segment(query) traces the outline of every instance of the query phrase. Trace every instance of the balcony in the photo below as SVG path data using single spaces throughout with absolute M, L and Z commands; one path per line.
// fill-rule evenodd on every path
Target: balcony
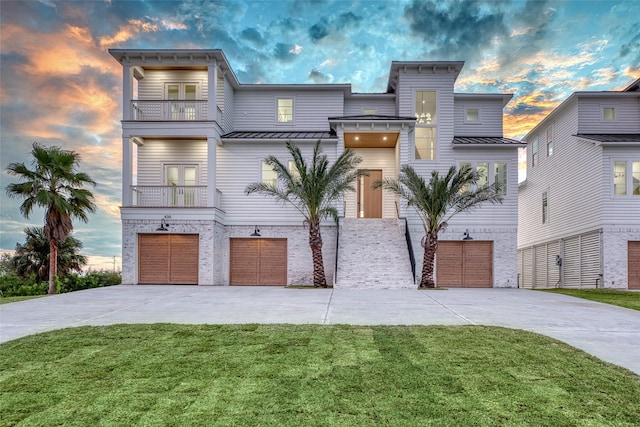
M 131 186 L 132 194 L 132 207 L 186 207 L 188 208 L 207 207 L 207 186 L 144 186 L 137 185 Z M 215 206 L 219 207 L 221 199 L 221 192 L 216 189 L 216 195 Z
M 208 120 L 208 100 L 131 100 L 131 116 L 130 120 L 139 121 L 193 121 Z

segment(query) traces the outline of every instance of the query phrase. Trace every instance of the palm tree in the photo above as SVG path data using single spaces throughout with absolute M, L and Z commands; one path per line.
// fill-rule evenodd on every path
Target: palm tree
M 11 259 L 11 264 L 15 272 L 19 275 L 24 277 L 34 274 L 41 280 L 47 279 L 49 274 L 49 265 L 50 243 L 49 239 L 45 236 L 43 227 L 26 227 L 24 230 L 26 237 L 25 243 L 16 245 L 15 255 Z M 68 236 L 67 238 L 59 242 L 57 257 L 57 269 L 60 274 L 64 275 L 74 271 L 80 272 L 87 263 L 87 257 L 78 253 L 83 247 L 82 242 L 72 236 Z
M 374 188 L 382 187 L 396 194 L 410 206 L 414 207 L 420 218 L 424 227 L 425 235 L 422 239 L 421 244 L 424 249 L 423 263 L 420 287 L 435 287 L 434 274 L 434 262 L 438 244 L 438 233 L 444 232 L 451 218 L 459 213 L 469 211 L 485 202 L 494 203 L 502 203 L 502 197 L 499 193 L 500 189 L 497 184 L 477 186 L 479 175 L 468 166 L 464 166 L 457 170 L 453 165 L 444 177 L 440 177 L 437 171 L 432 171 L 429 183 L 409 165 L 403 165 L 398 180 L 386 179 L 374 183 Z
M 288 140 L 286 146 L 293 159 L 295 167 L 291 170 L 274 156 L 267 157 L 265 161 L 277 174 L 279 183 L 253 183 L 246 187 L 245 193 L 250 194 L 256 192 L 272 197 L 284 204 L 291 204 L 305 217 L 305 223 L 309 228 L 309 243 L 312 254 L 313 268 L 313 281 L 314 287 L 327 287 L 322 252 L 322 241 L 320 226 L 322 220 L 331 217 L 337 222 L 338 218 L 338 212 L 335 206 L 337 201 L 348 191 L 356 191 L 352 184 L 365 172 L 356 168 L 361 161 L 351 150 L 345 150 L 331 166 L 326 155 L 322 154 L 321 144 L 318 140 L 314 146 L 312 158 L 308 161 L 304 159 L 299 148 Z
M 31 153 L 33 158 L 31 169 L 23 163 L 11 163 L 7 169 L 8 173 L 19 178 L 22 182 L 8 185 L 6 190 L 9 197 L 25 199 L 20 207 L 20 211 L 27 219 L 32 212 L 34 207 L 41 207 L 45 209 L 45 216 L 44 235 L 50 240 L 49 273 L 49 294 L 54 294 L 56 290 L 54 280 L 57 273 L 57 264 L 59 243 L 67 238 L 73 229 L 72 218 L 81 219 L 84 223 L 88 221 L 87 212 L 95 212 L 94 195 L 84 186 L 97 184 L 87 174 L 77 171 L 80 155 L 73 151 L 64 150 L 60 147 L 54 146 L 46 148 L 34 142 Z

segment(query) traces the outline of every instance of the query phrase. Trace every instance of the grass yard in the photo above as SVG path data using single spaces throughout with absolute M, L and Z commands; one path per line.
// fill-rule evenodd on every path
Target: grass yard
M 368 327 L 303 325 L 181 325 L 159 324 L 74 328 L 21 338 L 0 345 L 0 425 L 124 426 L 135 425 L 172 426 L 472 426 L 640 426 L 640 377 L 626 370 L 610 365 L 560 342 L 533 333 L 494 327 L 468 326 L 395 326 Z
M 629 291 L 610 289 L 576 289 L 561 288 L 557 289 L 546 289 L 543 291 L 563 294 L 599 302 L 615 305 L 636 310 L 640 310 L 640 292 Z
M 0 297 L 0 304 L 4 304 L 21 301 L 37 298 L 45 297 L 47 295 L 39 295 L 33 296 L 20 296 L 4 297 Z

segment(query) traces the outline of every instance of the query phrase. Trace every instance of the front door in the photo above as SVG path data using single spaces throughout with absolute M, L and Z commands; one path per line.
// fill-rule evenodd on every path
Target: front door
M 382 190 L 378 188 L 374 190 L 372 186 L 373 183 L 382 179 L 382 170 L 368 170 L 368 176 L 362 176 L 358 178 L 357 193 L 357 218 L 382 218 Z
M 165 165 L 166 186 L 169 187 L 166 196 L 167 206 L 195 206 L 195 189 L 184 187 L 197 185 L 197 166 L 193 165 Z

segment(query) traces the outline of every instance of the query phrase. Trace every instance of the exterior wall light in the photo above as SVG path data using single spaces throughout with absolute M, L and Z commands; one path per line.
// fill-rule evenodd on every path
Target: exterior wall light
M 254 229 L 254 232 L 249 236 L 254 237 L 261 237 L 260 233 L 259 233 L 260 231 L 257 225 L 256 225 Z
M 463 240 L 472 240 L 474 239 L 470 236 L 469 231 L 467 228 L 463 235 L 464 236 Z
M 169 231 L 168 227 L 171 225 L 167 223 L 164 218 L 162 219 L 161 220 L 160 227 L 155 230 L 158 231 Z

